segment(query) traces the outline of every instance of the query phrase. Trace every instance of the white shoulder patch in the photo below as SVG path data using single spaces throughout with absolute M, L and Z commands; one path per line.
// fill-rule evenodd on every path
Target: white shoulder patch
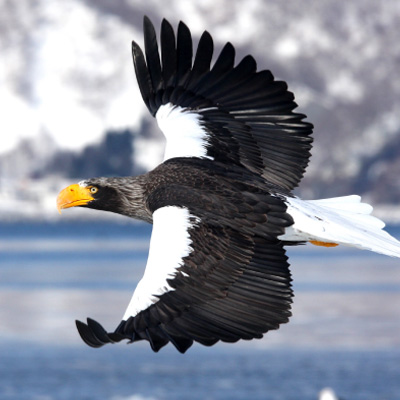
M 173 278 L 177 270 L 182 265 L 182 259 L 190 254 L 191 250 L 191 242 L 189 234 L 189 230 L 193 225 L 190 221 L 191 216 L 188 209 L 174 206 L 168 206 L 156 210 L 153 214 L 153 228 L 150 243 L 149 253 L 145 271 L 143 277 L 138 284 L 128 307 L 122 319 L 127 320 L 130 316 L 134 316 L 147 308 L 154 303 L 158 301 L 158 296 L 169 291 L 173 290 L 168 284 L 167 279 Z
M 166 139 L 166 147 L 163 161 L 177 157 L 200 157 L 212 159 L 212 157 L 207 156 L 207 149 L 206 149 L 208 134 L 205 128 L 201 123 L 201 116 L 196 112 L 169 103 L 160 107 L 156 114 L 156 120 Z

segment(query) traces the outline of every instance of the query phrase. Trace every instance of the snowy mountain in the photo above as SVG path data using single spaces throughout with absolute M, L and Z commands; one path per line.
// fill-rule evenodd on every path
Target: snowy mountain
M 300 109 L 315 126 L 313 157 L 299 193 L 307 198 L 340 195 L 358 192 L 377 204 L 395 204 L 400 202 L 400 45 L 398 38 L 398 22 L 400 18 L 400 3 L 396 1 L 377 2 L 373 0 L 338 2 L 334 0 L 314 0 L 277 2 L 260 0 L 205 0 L 197 2 L 170 0 L 167 7 L 161 0 L 120 0 L 112 2 L 104 0 L 21 0 L 17 2 L 5 1 L 0 4 L 0 103 L 2 111 L 0 122 L 0 212 L 25 197 L 28 202 L 40 201 L 37 196 L 29 196 L 25 193 L 36 186 L 39 178 L 49 183 L 46 198 L 53 195 L 53 184 L 71 175 L 69 165 L 59 162 L 56 170 L 51 167 L 60 154 L 70 154 L 69 160 L 77 160 L 91 145 L 100 156 L 107 157 L 104 147 L 106 132 L 130 130 L 136 133 L 132 142 L 133 168 L 150 168 L 159 162 L 161 139 L 142 102 L 133 72 L 130 50 L 131 39 L 142 43 L 141 27 L 143 15 L 148 15 L 158 27 L 163 16 L 175 24 L 182 19 L 190 28 L 196 40 L 204 29 L 209 31 L 215 39 L 217 51 L 228 40 L 237 48 L 238 59 L 249 53 L 256 57 L 260 69 L 270 69 L 278 79 L 286 80 L 294 93 Z M 146 135 L 138 133 L 145 122 Z

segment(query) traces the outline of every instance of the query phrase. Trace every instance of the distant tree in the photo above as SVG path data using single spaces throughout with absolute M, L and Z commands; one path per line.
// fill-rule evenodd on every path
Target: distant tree
M 41 171 L 39 175 L 51 173 L 61 174 L 70 178 L 79 178 L 101 176 L 123 176 L 132 175 L 135 171 L 133 163 L 133 143 L 136 133 L 128 129 L 120 130 L 107 131 L 102 141 L 98 144 L 87 145 L 83 150 L 78 153 L 63 150 L 56 153 L 44 170 Z
M 121 131 L 113 131 L 107 132 L 102 142 L 98 145 L 89 145 L 76 157 L 73 168 L 71 172 L 74 177 L 83 175 L 88 176 L 118 176 L 131 175 L 133 171 L 132 153 L 133 151 L 133 133 L 128 129 Z

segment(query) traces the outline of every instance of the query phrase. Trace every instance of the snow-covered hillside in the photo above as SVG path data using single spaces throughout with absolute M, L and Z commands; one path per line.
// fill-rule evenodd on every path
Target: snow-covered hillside
M 1 107 L 7 110 L 0 123 L 1 130 L 8 133 L 0 136 L 0 151 L 4 152 L 15 146 L 21 137 L 32 137 L 44 132 L 52 136 L 60 147 L 81 148 L 86 144 L 99 139 L 105 128 L 131 126 L 139 122 L 141 114 L 133 111 L 139 109 L 142 113 L 143 109 L 140 99 L 135 93 L 135 80 L 133 75 L 130 51 L 130 42 L 133 36 L 140 37 L 140 31 L 132 25 L 128 26 L 115 16 L 104 14 L 81 1 L 23 1 L 3 3 L 0 14 L 0 23 L 2 27 L 1 48 L 2 60 L 0 74 Z
M 0 7 L 0 105 L 2 111 L 0 121 L 0 201 L 4 210 L 7 199 L 19 197 L 21 182 L 31 182 L 30 170 L 53 157 L 59 150 L 81 151 L 86 145 L 100 143 L 107 129 L 139 128 L 143 119 L 149 117 L 140 97 L 133 71 L 130 50 L 131 39 L 142 42 L 141 26 L 143 15 L 149 15 L 158 27 L 163 16 L 175 24 L 181 19 L 190 27 L 196 39 L 205 28 L 214 36 L 217 50 L 227 41 L 231 41 L 237 49 L 238 58 L 250 53 L 256 57 L 260 69 L 270 69 L 278 79 L 284 79 L 295 93 L 300 109 L 315 126 L 313 157 L 301 189 L 302 195 L 309 197 L 339 195 L 359 190 L 376 203 L 394 203 L 400 200 L 400 106 L 400 43 L 398 39 L 398 22 L 400 18 L 400 3 L 396 1 L 378 2 L 374 0 L 338 2 L 334 0 L 276 1 L 252 0 L 206 0 L 195 2 L 172 0 L 167 4 L 160 0 L 121 0 L 113 2 L 104 0 L 21 0 L 1 2 Z M 143 136 L 136 141 L 136 162 L 149 168 L 158 162 L 160 151 L 146 152 L 157 136 L 151 135 L 148 144 Z

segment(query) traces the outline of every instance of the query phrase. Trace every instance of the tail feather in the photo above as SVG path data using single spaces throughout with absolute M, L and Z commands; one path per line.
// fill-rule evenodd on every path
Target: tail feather
M 372 215 L 373 207 L 369 204 L 361 202 L 361 197 L 357 195 L 352 195 L 350 196 L 346 196 L 326 199 L 312 200 L 308 201 L 308 203 L 317 205 L 335 211 L 344 217 L 346 217 L 350 220 L 357 221 L 363 225 L 374 227 L 378 229 L 382 229 L 385 227 L 385 223 L 378 218 Z
M 317 241 L 331 243 L 335 243 L 367 250 L 395 257 L 400 257 L 400 242 L 383 230 L 385 223 L 371 214 L 373 207 L 361 201 L 360 196 L 346 196 L 335 198 L 305 201 L 298 198 L 287 198 L 286 202 L 288 206 L 287 212 L 294 218 L 294 224 L 279 238 L 288 241 Z

